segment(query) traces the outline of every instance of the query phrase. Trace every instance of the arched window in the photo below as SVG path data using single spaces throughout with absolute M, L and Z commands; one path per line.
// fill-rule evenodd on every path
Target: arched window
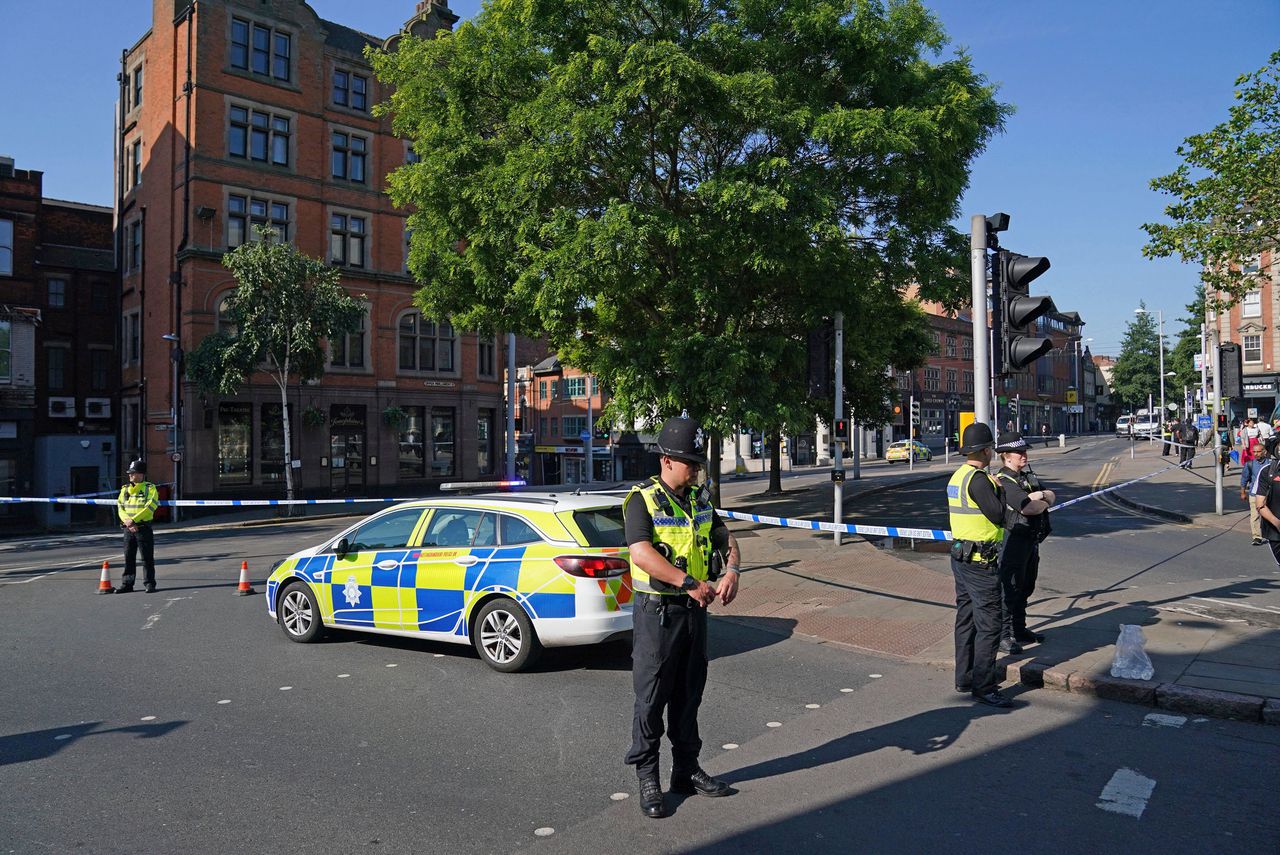
M 233 337 L 238 334 L 238 329 L 232 318 L 231 308 L 234 298 L 232 294 L 228 293 L 219 298 L 217 303 L 216 324 L 217 330 Z
M 421 371 L 454 372 L 455 366 L 456 333 L 448 321 L 437 322 L 423 318 L 419 312 L 413 311 L 401 316 L 398 326 L 398 368 L 403 371 Z

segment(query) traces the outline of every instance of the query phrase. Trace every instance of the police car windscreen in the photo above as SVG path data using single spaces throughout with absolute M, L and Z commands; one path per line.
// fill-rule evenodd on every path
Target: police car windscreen
M 587 540 L 588 546 L 599 547 L 626 547 L 625 539 L 623 511 L 621 506 L 575 511 L 573 515 L 575 521 Z

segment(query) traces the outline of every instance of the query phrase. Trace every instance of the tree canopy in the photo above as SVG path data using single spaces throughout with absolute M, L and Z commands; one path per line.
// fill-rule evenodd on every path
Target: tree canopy
M 280 391 L 284 442 L 284 470 L 288 496 L 293 497 L 290 420 L 286 395 L 291 376 L 299 380 L 315 380 L 323 374 L 326 360 L 325 340 L 357 330 L 365 310 L 358 300 L 348 295 L 341 285 L 339 271 L 322 260 L 309 257 L 290 244 L 275 241 L 276 231 L 258 226 L 258 239 L 245 243 L 223 256 L 223 262 L 237 281 L 228 303 L 229 323 L 203 339 L 187 357 L 187 374 L 203 392 L 234 396 L 255 371 L 267 372 Z
M 1160 398 L 1160 388 L 1158 380 L 1160 372 L 1159 337 L 1155 313 L 1149 311 L 1138 314 L 1128 323 L 1120 351 L 1112 372 L 1112 390 L 1114 395 L 1129 408 L 1146 408 L 1149 395 L 1157 406 Z M 1145 302 L 1139 305 L 1145 310 Z
M 1180 256 L 1183 261 L 1202 265 L 1201 278 L 1218 306 L 1231 304 L 1259 286 L 1263 272 L 1255 261 L 1262 252 L 1274 249 L 1280 236 L 1280 103 L 1280 50 L 1260 70 L 1240 76 L 1227 120 L 1207 132 L 1187 137 L 1176 152 L 1183 161 L 1172 173 L 1152 180 L 1151 188 L 1175 197 L 1163 212 L 1171 222 L 1144 224 L 1149 239 L 1143 252 L 1150 257 Z
M 390 195 L 412 211 L 410 268 L 423 285 L 415 299 L 425 312 L 469 328 L 546 336 L 563 360 L 603 378 L 619 416 L 654 418 L 687 409 L 717 431 L 748 423 L 767 430 L 829 407 L 809 397 L 805 377 L 805 331 L 844 311 L 850 399 L 860 419 L 883 418 L 890 393 L 885 368 L 918 366 L 928 349 L 921 312 L 901 297 L 906 284 L 918 284 L 921 297 L 959 306 L 967 292 L 967 241 L 951 227 L 972 161 L 1002 124 L 1008 110 L 964 54 L 938 60 L 947 41 L 936 19 L 916 0 L 578 0 L 491 0 L 476 17 L 434 40 L 402 39 L 394 52 L 372 54 L 376 75 L 394 89 L 383 109 L 421 158 L 390 175 Z

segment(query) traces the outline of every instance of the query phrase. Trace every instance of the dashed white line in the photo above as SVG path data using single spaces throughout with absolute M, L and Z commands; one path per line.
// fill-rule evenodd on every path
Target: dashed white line
M 814 703 L 810 703 L 805 705 L 805 709 L 819 709 L 821 704 Z
M 73 734 L 66 733 L 64 734 L 60 734 L 54 737 L 55 741 L 61 741 L 71 739 L 73 736 Z
M 725 750 L 733 750 L 739 748 L 739 745 L 736 743 L 726 743 L 721 747 Z
M 143 716 L 140 720 L 145 722 L 148 721 L 152 721 L 156 720 L 156 716 L 153 715 L 149 716 Z
M 292 690 L 293 686 L 283 686 L 278 690 L 283 691 L 287 691 Z
M 629 793 L 623 792 L 616 792 L 610 795 L 611 800 L 616 801 L 620 801 L 625 800 L 629 798 Z
M 883 675 L 878 673 L 874 673 L 867 675 L 872 679 L 878 679 L 882 678 Z
M 548 827 L 541 827 L 534 831 L 535 836 L 544 837 L 548 837 L 554 834 L 555 832 L 554 828 Z
M 851 693 L 855 690 L 851 688 L 841 688 L 840 691 L 842 693 Z
M 389 668 L 393 668 L 397 667 L 397 663 L 387 663 L 385 667 Z
M 340 679 L 345 678 L 349 678 L 351 674 L 347 673 L 343 673 L 336 676 Z
M 777 728 L 782 726 L 782 723 L 777 721 L 771 721 L 766 723 L 766 726 L 770 728 Z
M 222 705 L 230 704 L 232 700 L 228 699 L 223 699 L 218 701 L 217 700 L 217 704 Z
M 1140 818 L 1156 785 L 1156 781 L 1127 768 L 1121 768 L 1115 772 L 1101 793 L 1096 807 L 1109 812 L 1130 816 L 1136 819 Z

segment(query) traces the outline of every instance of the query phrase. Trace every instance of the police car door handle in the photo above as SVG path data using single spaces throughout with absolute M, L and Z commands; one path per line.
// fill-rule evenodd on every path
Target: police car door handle
M 468 567 L 473 565 L 478 562 L 479 559 L 472 555 L 467 555 L 457 556 L 452 562 L 461 566 Z
M 394 559 L 384 559 L 376 564 L 377 569 L 390 570 L 395 569 L 399 566 L 400 562 Z

